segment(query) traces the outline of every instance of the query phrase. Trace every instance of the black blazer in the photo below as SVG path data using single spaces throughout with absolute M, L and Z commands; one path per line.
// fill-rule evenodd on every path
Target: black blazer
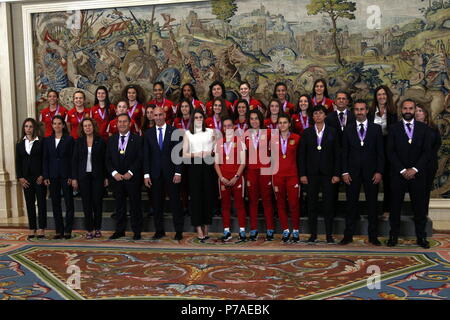
M 367 131 L 363 147 L 361 144 L 357 130 L 359 130 L 355 121 L 347 125 L 343 133 L 342 146 L 342 173 L 348 173 L 352 176 L 362 176 L 368 179 L 372 178 L 375 173 L 384 174 L 384 151 L 382 130 L 380 125 L 369 122 L 368 123 Z
M 430 143 L 431 145 L 430 164 L 430 169 L 435 170 L 438 166 L 438 152 L 442 144 L 442 140 L 441 135 L 438 129 L 434 128 L 428 127 Z
M 76 140 L 74 147 L 72 166 L 72 178 L 77 180 L 82 179 L 86 177 L 86 171 L 88 151 L 87 142 L 87 137 L 81 137 Z M 91 157 L 92 171 L 92 176 L 96 179 L 104 179 L 106 175 L 106 167 L 105 163 L 106 151 L 106 144 L 104 140 L 100 137 L 96 136 L 93 141 Z
M 124 156 L 120 155 L 118 145 L 120 133 L 116 133 L 108 139 L 106 155 L 106 165 L 108 178 L 112 180 L 112 172 L 116 171 L 120 174 L 125 174 L 130 170 L 133 174 L 133 178 L 129 180 L 142 181 L 142 142 L 141 137 L 135 134 L 131 133 L 130 134 Z
M 70 135 L 63 135 L 56 149 L 55 144 L 55 137 L 53 134 L 52 136 L 45 138 L 43 148 L 44 146 L 43 159 L 43 175 L 45 179 L 54 178 L 70 178 L 72 174 L 72 156 L 73 152 L 74 140 Z
M 20 141 L 16 145 L 16 175 L 17 179 L 22 178 L 36 178 L 43 175 L 43 141 L 41 137 L 40 140 L 36 140 L 33 144 L 30 155 L 26 152 L 25 145 L 25 140 Z
M 340 162 L 338 134 L 335 129 L 326 125 L 321 144 L 322 149 L 317 151 L 317 136 L 315 130 L 315 126 L 310 127 L 305 130 L 300 141 L 300 145 L 298 149 L 298 161 L 299 175 L 302 176 L 323 175 L 340 177 Z
M 336 129 L 337 133 L 342 137 L 343 129 L 342 131 L 341 126 L 338 115 L 339 111 L 336 110 L 328 114 L 326 118 L 325 119 L 325 124 L 330 126 Z M 354 114 L 352 110 L 348 109 L 347 114 L 347 119 L 346 124 L 348 124 L 352 123 L 357 120 L 356 119 Z
M 409 139 L 405 130 L 403 121 L 399 121 L 392 125 L 389 131 L 387 151 L 389 160 L 391 165 L 391 174 L 399 174 L 401 170 L 414 167 L 418 169 L 419 173 L 424 172 L 429 164 L 431 149 L 431 145 L 429 135 L 429 130 L 427 125 L 418 121 L 414 121 L 414 129 L 412 143 L 407 142 Z
M 156 126 L 149 129 L 145 132 L 144 141 L 144 174 L 150 174 L 151 179 L 158 179 L 162 174 L 165 179 L 172 179 L 175 173 L 182 174 L 182 169 L 181 162 L 178 166 L 174 164 L 171 158 L 171 154 L 174 147 L 179 143 L 181 139 L 177 141 L 172 141 L 172 134 L 176 128 L 167 124 L 163 142 L 163 148 L 161 151 L 157 139 L 159 133 Z

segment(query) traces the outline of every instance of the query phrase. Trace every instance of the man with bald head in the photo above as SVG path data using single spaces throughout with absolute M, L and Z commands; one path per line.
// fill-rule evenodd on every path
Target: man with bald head
M 181 240 L 183 231 L 184 219 L 180 198 L 180 186 L 182 169 L 181 164 L 176 165 L 171 157 L 172 150 L 180 141 L 172 141 L 172 135 L 176 128 L 166 123 L 166 114 L 161 107 L 156 107 L 153 112 L 154 116 L 155 126 L 147 130 L 144 137 L 144 181 L 146 188 L 151 188 L 154 212 L 155 233 L 152 239 L 156 240 L 165 236 L 165 232 L 163 214 L 163 208 L 166 190 L 170 198 L 171 209 L 173 217 L 174 228 L 176 232 L 175 240 Z

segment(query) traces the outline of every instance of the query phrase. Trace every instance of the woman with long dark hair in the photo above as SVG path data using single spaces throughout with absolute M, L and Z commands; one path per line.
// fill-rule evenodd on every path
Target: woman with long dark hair
M 39 130 L 37 122 L 31 118 L 26 118 L 22 124 L 21 137 L 16 146 L 16 176 L 20 183 L 23 189 L 26 203 L 30 233 L 27 239 L 36 238 L 45 238 L 45 231 L 47 224 L 46 199 L 46 187 L 44 183 L 43 172 L 43 142 L 39 138 Z M 36 220 L 36 209 L 35 204 L 36 200 L 38 207 L 38 220 Z M 36 229 L 39 224 L 39 230 Z
M 53 239 L 70 239 L 72 231 L 74 215 L 74 207 L 72 183 L 71 178 L 72 172 L 72 157 L 73 153 L 74 139 L 69 135 L 66 123 L 62 116 L 56 115 L 52 121 L 53 134 L 49 137 L 45 138 L 43 148 L 43 174 L 45 186 L 49 186 L 52 205 L 52 209 L 55 222 L 56 233 Z M 65 202 L 66 212 L 65 223 L 62 215 L 61 198 L 61 189 L 63 192 Z
M 208 233 L 208 227 L 212 222 L 213 190 L 214 183 L 212 178 L 213 170 L 213 162 L 215 137 L 212 129 L 206 128 L 204 112 L 198 109 L 193 112 L 192 119 L 189 130 L 186 130 L 183 140 L 183 153 L 184 163 L 188 165 L 189 181 L 190 183 L 191 215 L 192 224 L 196 229 L 199 242 L 204 242 L 209 238 Z
M 248 119 L 249 105 L 247 101 L 248 100 L 242 99 L 237 102 L 235 109 L 235 113 L 234 117 L 235 119 L 234 123 L 235 125 L 235 130 L 237 130 L 237 135 L 239 136 L 243 136 L 245 132 L 248 128 L 247 117 Z
M 293 114 L 295 111 L 295 105 L 288 101 L 287 98 L 287 88 L 286 84 L 282 82 L 278 82 L 275 86 L 272 98 L 277 99 L 280 103 L 280 111 L 281 111 L 288 114 Z
M 329 113 L 334 111 L 334 102 L 329 96 L 327 88 L 327 84 L 325 79 L 317 79 L 314 83 L 313 87 L 312 98 L 312 103 L 313 107 L 318 106 L 316 105 L 321 105 L 325 107 Z
M 171 101 L 165 97 L 165 89 L 164 82 L 160 81 L 153 83 L 153 96 L 154 98 L 150 101 L 149 101 L 147 105 L 154 105 L 157 107 L 161 107 L 164 111 L 166 115 L 166 123 L 170 124 L 171 125 L 175 116 L 176 112 L 176 105 Z
M 428 216 L 429 203 L 430 199 L 430 194 L 433 188 L 433 182 L 435 178 L 438 168 L 438 152 L 442 144 L 442 140 L 440 132 L 438 128 L 434 123 L 432 119 L 430 110 L 424 106 L 420 105 L 416 105 L 415 120 L 426 123 L 429 128 L 429 139 L 431 143 L 431 152 L 429 164 L 427 167 L 427 179 L 426 177 L 427 185 L 426 183 L 427 191 L 426 195 L 427 211 Z
M 181 104 L 182 101 L 187 100 L 190 102 L 195 109 L 201 109 L 205 114 L 206 112 L 206 107 L 199 99 L 197 95 L 195 87 L 190 83 L 185 83 L 182 87 L 180 92 L 179 103 L 178 102 L 176 113 L 177 111 L 177 118 L 178 116 L 179 108 Z
M 297 106 L 297 112 L 292 115 L 292 127 L 293 131 L 301 136 L 304 130 L 309 127 L 313 125 L 312 115 L 312 111 L 313 107 L 310 97 L 306 94 L 302 94 L 299 98 Z
M 226 117 L 228 117 L 228 112 L 226 106 L 225 100 L 221 98 L 214 98 L 213 101 L 213 114 L 212 116 L 207 118 L 205 122 L 207 127 L 212 129 L 216 129 L 217 130 L 222 131 L 222 120 Z
M 142 123 L 142 118 L 144 115 L 144 105 L 146 97 L 143 89 L 138 85 L 127 85 L 122 91 L 122 100 L 127 102 L 128 106 L 127 112 L 132 120 L 135 122 L 139 130 Z
M 190 99 L 182 99 L 179 104 L 179 106 L 177 112 L 177 116 L 174 120 L 174 122 L 173 126 L 179 129 L 189 130 L 190 126 L 191 116 L 194 110 L 194 106 L 192 104 Z
M 149 129 L 155 126 L 154 115 L 153 117 L 153 112 L 156 106 L 152 104 L 148 104 L 145 108 L 145 115 L 143 118 L 143 122 L 141 127 L 141 131 L 142 135 L 145 135 L 145 132 Z
M 226 99 L 226 91 L 223 82 L 219 81 L 214 81 L 209 87 L 209 100 L 206 105 L 206 116 L 210 118 L 213 114 L 213 107 L 214 99 L 216 98 L 220 98 L 224 99 L 229 114 L 233 114 L 234 111 L 233 104 L 227 100 Z
M 239 102 L 239 101 L 243 100 L 247 101 L 250 110 L 257 109 L 259 109 L 264 115 L 265 111 L 265 108 L 262 103 L 258 100 L 251 97 L 250 92 L 251 94 L 251 88 L 249 82 L 245 81 L 244 81 L 240 83 L 239 87 L 240 99 L 235 100 L 234 105 L 233 103 L 234 110 L 234 114 L 236 114 L 236 108 Z
M 285 112 L 281 111 L 281 107 L 282 105 L 280 101 L 276 99 L 272 99 L 269 103 L 269 110 L 268 112 L 267 119 L 264 120 L 264 124 L 267 128 L 272 129 L 277 129 L 278 127 L 278 118 L 280 114 Z
M 106 143 L 98 133 L 98 129 L 95 120 L 86 117 L 80 124 L 79 131 L 79 139 L 76 140 L 73 153 L 72 164 L 72 186 L 75 190 L 79 189 L 81 194 L 83 209 L 85 217 L 86 239 L 101 238 L 102 210 L 102 205 L 104 189 L 108 184 L 106 177 L 105 157 L 106 155 Z
M 383 135 L 383 143 L 385 151 L 385 163 L 384 172 L 388 173 L 390 169 L 390 162 L 388 161 L 387 146 L 388 145 L 387 140 L 390 126 L 396 123 L 398 119 L 397 109 L 393 101 L 393 95 L 391 91 L 387 86 L 381 85 L 375 89 L 373 100 L 367 117 L 369 121 L 377 124 L 381 126 Z M 383 219 L 388 221 L 391 205 L 390 174 L 384 174 L 383 177 Z
M 48 90 L 47 95 L 48 107 L 41 110 L 39 117 L 39 122 L 44 124 L 44 137 L 52 136 L 52 121 L 53 117 L 57 115 L 61 115 L 65 120 L 67 113 L 67 109 L 59 104 L 59 93 L 55 90 Z
M 106 141 L 108 138 L 108 134 L 106 130 L 111 119 L 115 117 L 115 112 L 116 106 L 112 104 L 109 98 L 109 94 L 107 88 L 104 86 L 99 86 L 95 92 L 95 97 L 94 106 L 90 110 L 90 117 L 96 121 L 98 128 L 98 132 L 101 137 Z

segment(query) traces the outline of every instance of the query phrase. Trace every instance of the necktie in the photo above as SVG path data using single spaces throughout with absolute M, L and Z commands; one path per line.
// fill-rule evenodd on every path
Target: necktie
M 406 123 L 407 128 L 410 133 L 411 131 L 411 123 Z
M 159 132 L 159 136 L 158 141 L 160 149 L 161 151 L 163 148 L 163 139 L 162 128 L 158 128 Z
M 125 140 L 125 136 L 121 136 L 121 140 L 122 146 L 124 144 Z
M 360 133 L 362 137 L 364 134 L 364 130 L 365 132 L 364 128 L 364 124 L 362 122 L 360 125 Z
M 344 118 L 344 112 L 339 112 L 339 117 L 341 124 L 343 122 Z

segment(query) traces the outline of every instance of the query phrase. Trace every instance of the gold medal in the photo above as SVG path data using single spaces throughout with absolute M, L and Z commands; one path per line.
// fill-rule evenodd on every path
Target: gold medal
M 121 155 L 125 154 L 125 150 L 120 150 L 120 154 L 123 154 Z
M 408 142 L 410 145 L 412 143 L 412 139 L 409 139 Z
M 289 145 L 294 145 L 295 144 L 295 140 L 291 139 L 289 143 L 291 144 Z
M 318 147 L 317 145 L 317 150 L 321 151 L 320 150 L 322 149 L 320 145 Z
M 229 156 L 226 156 L 226 160 L 229 160 Z
M 364 142 L 362 140 L 361 142 L 361 146 L 364 146 Z
M 283 158 L 283 159 L 287 159 L 285 158 L 287 157 L 284 153 Z

